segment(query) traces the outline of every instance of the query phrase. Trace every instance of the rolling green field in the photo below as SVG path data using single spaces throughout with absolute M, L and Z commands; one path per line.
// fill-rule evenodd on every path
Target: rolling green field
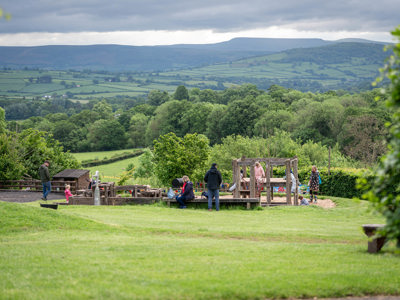
M 303 49 L 294 49 L 280 53 L 247 58 L 226 63 L 212 64 L 207 66 L 160 72 L 122 72 L 118 73 L 94 71 L 81 71 L 7 70 L 0 71 L 0 96 L 7 97 L 21 97 L 30 98 L 50 96 L 54 94 L 76 99 L 107 98 L 119 96 L 134 97 L 147 95 L 151 90 L 159 90 L 171 93 L 175 91 L 177 86 L 184 85 L 188 88 L 213 89 L 222 89 L 246 83 L 256 84 L 260 89 L 266 89 L 275 84 L 304 91 L 315 92 L 342 89 L 353 89 L 365 85 L 370 89 L 370 83 L 375 80 L 386 56 L 382 52 L 383 45 L 359 45 L 352 43 L 345 43 L 330 47 L 322 47 Z M 51 76 L 51 83 L 40 83 L 38 79 L 45 76 Z
M 0 298 L 5 299 L 246 299 L 331 297 L 377 295 L 400 295 L 400 255 L 392 244 L 388 244 L 380 254 L 367 254 L 367 239 L 360 227 L 366 223 L 382 223 L 384 219 L 368 210 L 368 203 L 336 198 L 337 208 L 325 209 L 317 207 L 278 207 L 251 211 L 237 209 L 208 212 L 202 209 L 191 209 L 181 210 L 160 205 L 144 206 L 60 206 L 58 211 L 40 208 L 37 202 L 26 204 L 0 203 Z
M 121 154 L 125 152 L 131 152 L 136 149 L 126 149 L 122 150 L 103 151 L 93 152 L 88 152 L 74 153 L 70 153 L 80 162 L 87 160 L 98 159 L 102 160 L 106 158 L 110 158 L 117 155 Z
M 135 157 L 127 159 L 121 160 L 113 163 L 105 164 L 97 166 L 84 168 L 90 170 L 90 174 L 94 175 L 96 171 L 99 171 L 100 177 L 101 182 L 114 182 L 118 181 L 120 174 L 124 172 L 127 166 L 132 163 L 135 166 L 137 166 L 139 157 Z M 110 158 L 116 155 L 121 154 L 125 152 L 130 152 L 135 149 L 127 149 L 123 150 L 105 151 L 94 152 L 72 153 L 73 156 L 80 162 L 91 159 L 99 159 Z M 139 183 L 130 178 L 126 184 L 139 184 Z M 141 184 L 149 184 L 149 182 L 141 180 L 140 183 Z

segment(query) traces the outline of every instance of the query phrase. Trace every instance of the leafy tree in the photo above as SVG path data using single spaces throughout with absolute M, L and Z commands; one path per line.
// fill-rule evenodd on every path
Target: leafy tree
M 112 106 L 109 104 L 107 102 L 104 98 L 103 100 L 94 105 L 93 109 L 91 109 L 95 112 L 99 113 L 101 119 L 108 119 L 112 118 Z
M 184 132 L 181 125 L 182 119 L 185 112 L 183 108 L 187 109 L 191 106 L 191 102 L 185 101 L 172 100 L 163 104 L 156 109 L 155 115 L 150 121 L 146 130 L 146 144 L 150 145 L 154 139 L 157 139 L 160 135 L 164 135 L 170 132 L 174 132 L 178 136 L 184 136 Z
M 184 85 L 179 85 L 181 86 L 178 86 L 174 94 L 173 98 L 177 100 L 189 100 L 189 93 L 187 89 Z
M 386 151 L 386 139 L 387 133 L 384 127 L 384 123 L 373 116 L 369 115 L 360 115 L 362 116 L 351 117 L 343 127 L 343 129 L 339 137 L 345 153 L 354 159 L 359 160 L 369 165 L 376 163 L 379 157 L 381 157 Z
M 152 105 L 153 106 L 158 106 L 170 100 L 170 98 L 167 92 L 165 91 L 156 90 L 152 90 L 148 95 L 148 104 Z
M 397 246 L 400 247 L 400 25 L 391 34 L 398 40 L 391 48 L 394 52 L 387 61 L 383 69 L 381 70 L 382 74 L 378 81 L 382 81 L 386 76 L 390 81 L 390 87 L 382 92 L 389 95 L 387 105 L 393 109 L 393 122 L 390 127 L 390 133 L 391 137 L 389 145 L 389 151 L 382 161 L 376 173 L 375 179 L 369 192 L 363 196 L 373 202 L 377 210 L 383 214 L 386 218 L 386 225 L 383 230 L 383 233 L 387 238 L 397 240 Z M 364 182 L 365 188 L 370 187 Z
M 15 134 L 7 134 L 4 132 L 0 134 L 0 180 L 16 180 L 20 179 L 25 172 L 25 168 L 20 159 L 20 154 L 18 150 L 18 142 L 17 138 Z
M 204 135 L 192 134 L 188 134 L 181 138 L 172 133 L 160 136 L 157 140 L 154 141 L 154 153 L 155 173 L 161 182 L 166 185 L 170 185 L 171 181 L 175 178 L 179 178 L 187 174 L 190 178 L 195 173 L 196 169 L 204 169 L 209 155 L 208 139 Z
M 74 124 L 78 126 L 78 127 L 82 127 L 93 124 L 96 121 L 100 119 L 101 119 L 101 115 L 99 112 L 88 110 L 84 110 L 79 113 L 74 115 L 69 118 L 69 121 Z
M 259 117 L 263 112 L 257 105 L 254 97 L 249 96 L 244 99 L 231 102 L 228 105 L 226 113 L 222 117 L 221 124 L 222 128 L 223 136 L 227 136 L 233 134 L 234 134 L 252 137 L 253 133 L 253 129 L 256 122 Z
M 130 122 L 130 128 L 128 133 L 130 138 L 130 143 L 133 148 L 142 147 L 146 146 L 146 131 L 149 120 L 149 117 L 141 113 L 139 113 L 132 116 Z
M 154 163 L 154 156 L 152 152 L 148 149 L 145 150 L 145 151 L 138 159 L 139 164 L 137 168 L 135 168 L 134 176 L 135 180 L 137 178 L 148 178 L 154 175 L 155 164 Z
M 127 140 L 123 126 L 115 119 L 107 120 L 102 119 L 97 121 L 90 126 L 88 135 L 87 137 L 90 144 L 91 149 L 96 151 L 103 150 L 105 151 L 110 150 L 115 150 L 125 148 Z
M 210 142 L 213 146 L 213 144 L 220 143 L 222 139 L 224 136 L 224 129 L 222 124 L 222 120 L 227 110 L 227 106 L 225 105 L 220 105 L 216 104 L 218 105 L 213 105 L 213 109 L 212 110 L 209 114 L 207 118 L 207 126 L 206 135 L 210 140 Z
M 6 126 L 5 116 L 5 112 L 3 108 L 1 106 L 0 109 L 0 134 L 4 132 L 5 132 Z
M 290 122 L 293 118 L 293 114 L 286 110 L 280 110 L 276 111 L 270 111 L 266 112 L 259 118 L 255 124 L 254 131 L 255 135 L 266 138 L 274 134 L 275 129 L 279 129 L 287 131 Z
M 209 103 L 195 103 L 191 104 L 182 116 L 182 118 L 180 121 L 180 125 L 182 129 L 182 132 L 187 133 L 194 133 L 205 134 L 208 126 L 207 121 L 209 115 L 213 110 L 213 104 Z
M 51 160 L 51 166 L 49 169 L 51 176 L 67 168 L 79 168 L 80 166 L 77 160 L 69 153 L 65 153 L 59 142 L 46 133 L 32 129 L 28 129 L 21 132 L 18 136 L 18 147 L 19 157 L 25 169 L 26 174 L 34 178 L 38 178 L 38 169 L 44 160 Z

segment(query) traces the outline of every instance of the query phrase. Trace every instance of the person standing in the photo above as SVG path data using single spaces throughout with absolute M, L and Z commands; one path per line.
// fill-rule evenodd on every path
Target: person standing
M 43 196 L 42 200 L 47 200 L 47 197 L 51 190 L 51 183 L 50 174 L 48 168 L 50 164 L 50 163 L 47 159 L 39 168 L 39 174 L 41 181 L 43 189 Z
M 207 184 L 208 192 L 208 210 L 212 212 L 212 200 L 214 196 L 215 198 L 215 203 L 216 211 L 219 211 L 219 189 L 222 182 L 222 177 L 220 172 L 217 168 L 217 164 L 213 163 L 211 167 L 206 173 L 204 179 L 204 180 Z
M 256 188 L 257 186 L 256 193 L 256 197 L 260 197 L 261 195 L 261 191 L 263 186 L 265 175 L 264 169 L 263 168 L 259 162 L 257 161 L 255 164 L 255 169 L 254 167 L 255 172 Z
M 184 175 L 182 178 L 184 182 L 182 189 L 182 191 L 178 196 L 177 194 L 176 199 L 179 204 L 179 208 L 183 209 L 186 208 L 186 201 L 192 200 L 196 197 L 194 197 L 193 187 L 193 183 L 190 181 L 188 176 Z
M 314 203 L 317 203 L 317 197 L 319 189 L 319 182 L 320 178 L 319 173 L 316 166 L 312 166 L 312 169 L 309 182 L 310 190 L 310 203 L 312 203 L 314 197 Z

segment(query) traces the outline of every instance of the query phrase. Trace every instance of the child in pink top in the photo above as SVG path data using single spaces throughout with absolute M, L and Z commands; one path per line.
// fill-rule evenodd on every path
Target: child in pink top
M 69 203 L 69 197 L 73 195 L 72 194 L 70 190 L 70 185 L 65 185 L 65 192 L 66 202 Z

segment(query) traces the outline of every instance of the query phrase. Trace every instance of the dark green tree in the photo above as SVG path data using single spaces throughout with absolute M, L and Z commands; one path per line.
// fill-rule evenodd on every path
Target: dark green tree
M 179 85 L 181 86 L 178 86 L 174 94 L 173 98 L 177 100 L 189 100 L 189 93 L 187 89 L 184 85 Z
M 90 126 L 88 135 L 88 139 L 92 151 L 102 151 L 122 149 L 125 147 L 127 140 L 124 128 L 116 119 L 102 120 L 97 121 Z

